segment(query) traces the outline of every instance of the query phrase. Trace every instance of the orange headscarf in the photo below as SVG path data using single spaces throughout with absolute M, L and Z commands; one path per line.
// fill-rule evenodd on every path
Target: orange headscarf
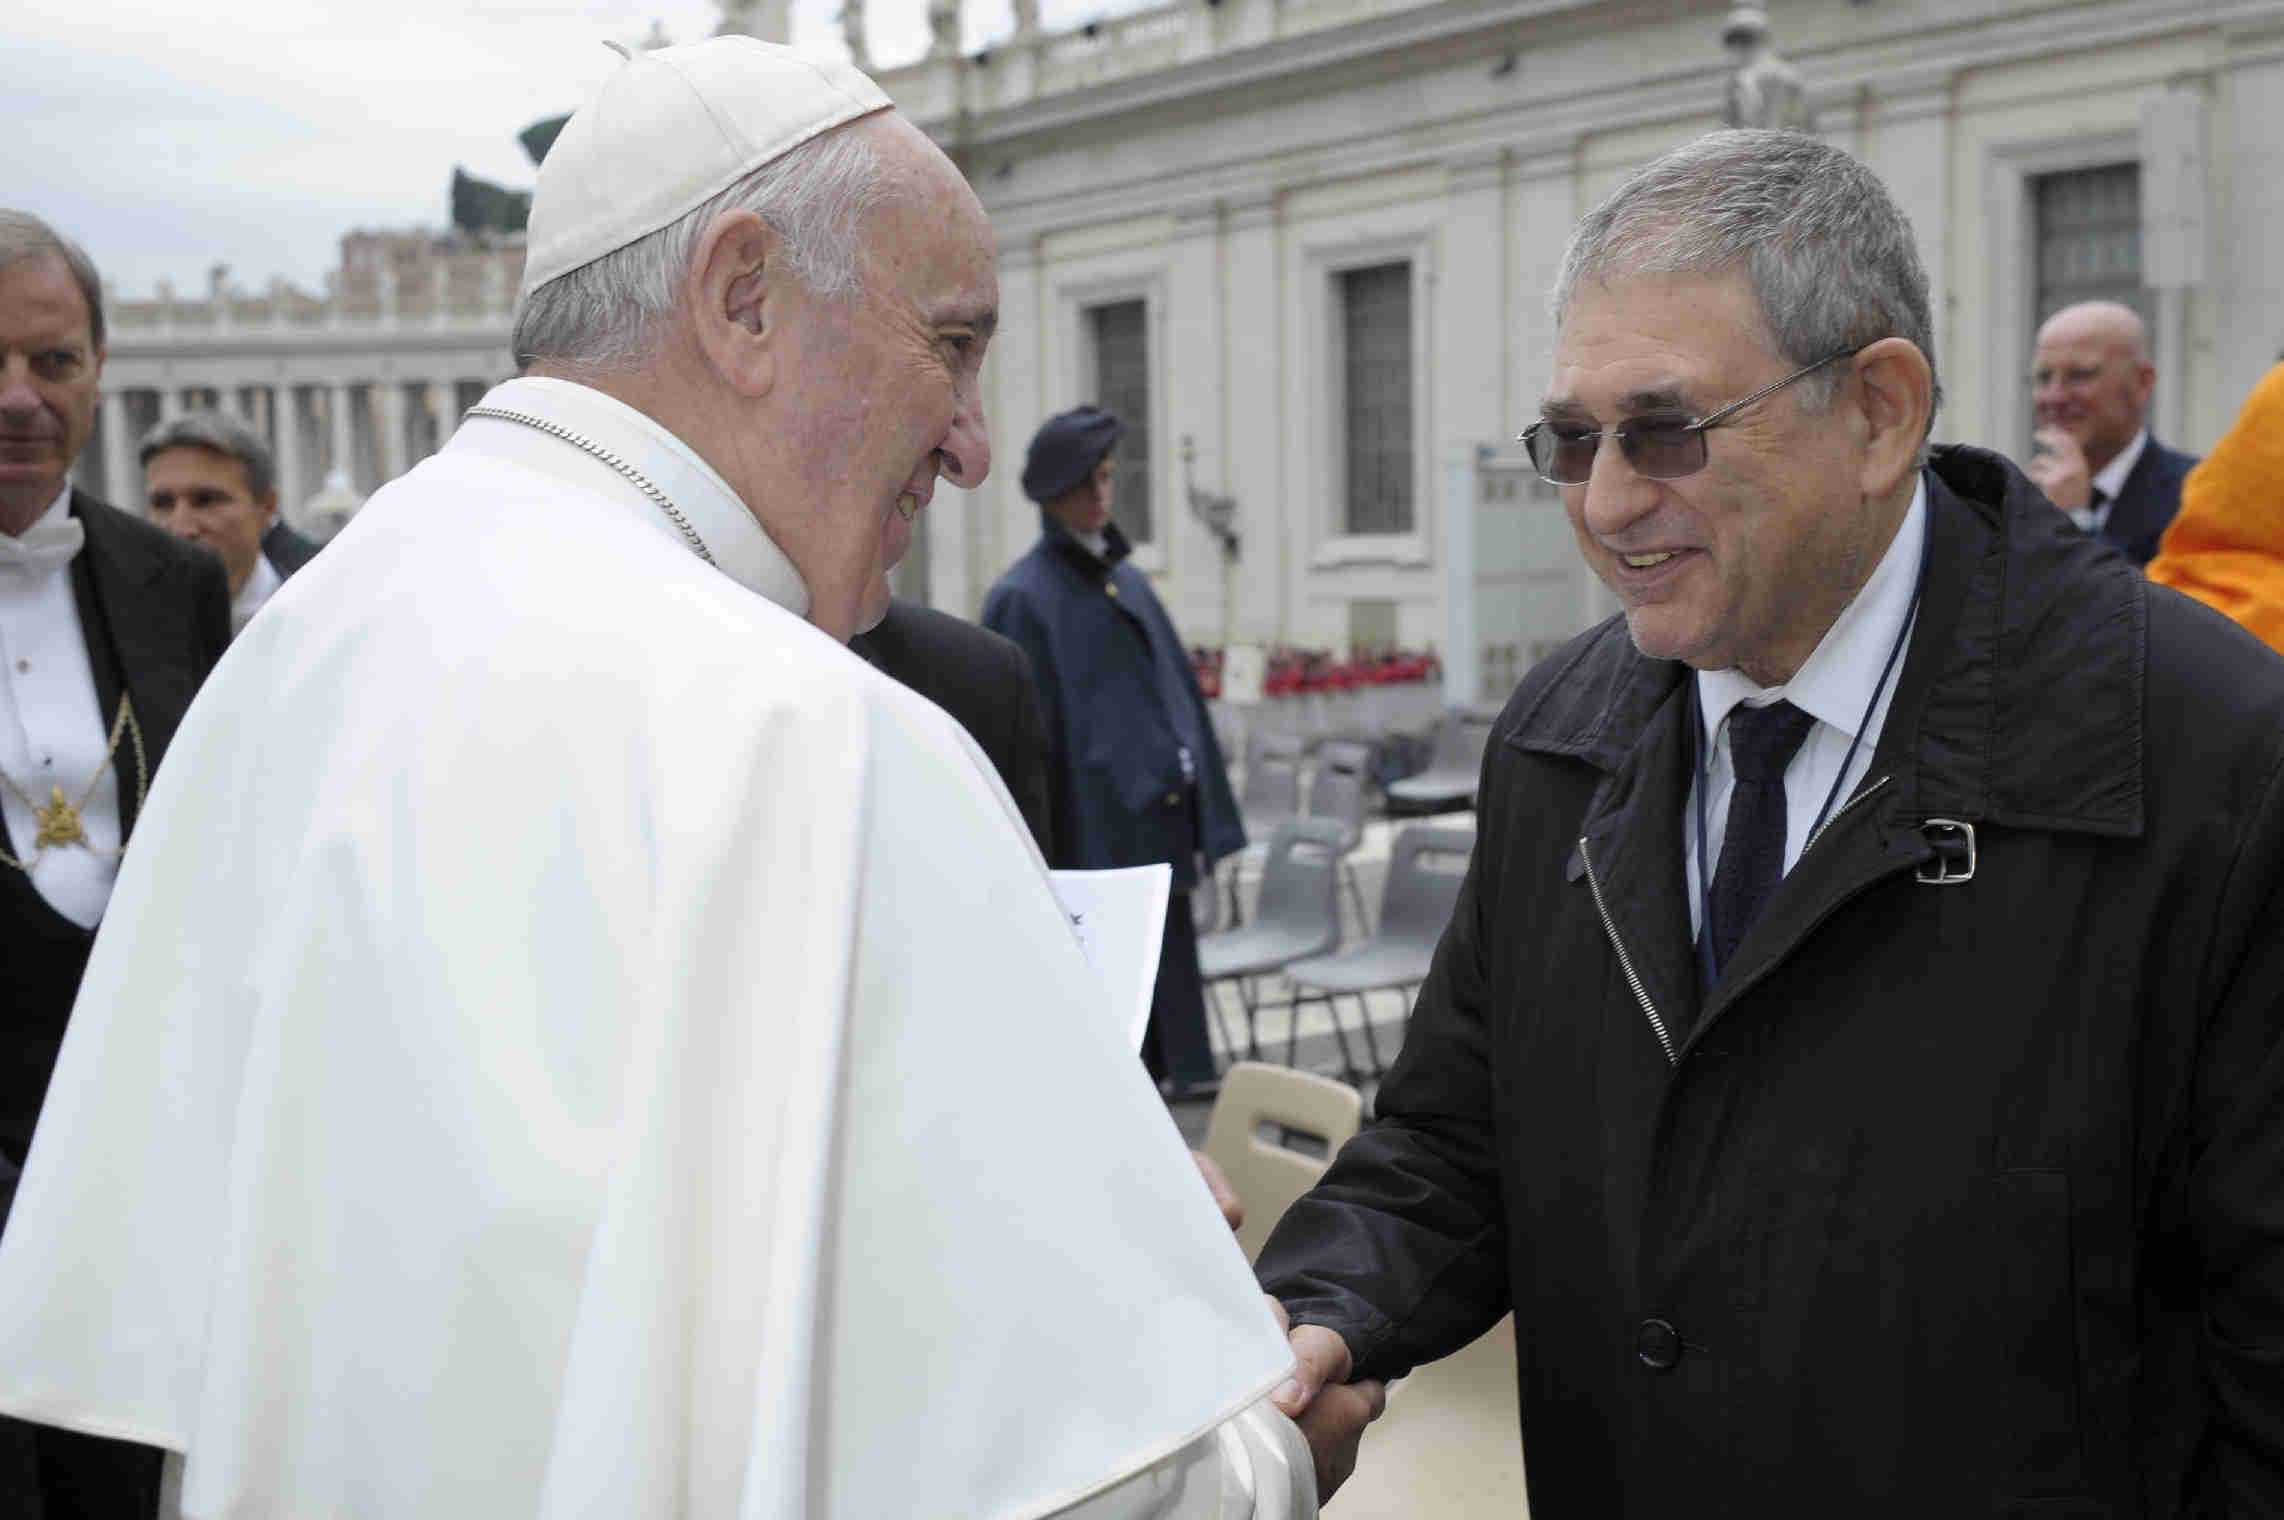
M 2284 651 L 2284 364 L 2277 365 L 2256 385 L 2226 436 L 2186 477 L 2178 514 L 2163 535 L 2159 553 L 2146 568 L 2151 579 L 2195 597 L 2240 623 L 2276 650 Z

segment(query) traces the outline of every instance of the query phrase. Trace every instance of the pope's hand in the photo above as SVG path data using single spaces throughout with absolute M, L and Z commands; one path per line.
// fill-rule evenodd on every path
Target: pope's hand
M 1353 1470 L 1364 1428 L 1385 1409 L 1385 1386 L 1377 1380 L 1346 1381 L 1352 1363 L 1346 1344 L 1337 1333 L 1318 1325 L 1292 1326 L 1282 1305 L 1273 1297 L 1268 1301 L 1281 1327 L 1285 1328 L 1296 1359 L 1292 1374 L 1271 1396 L 1271 1402 L 1299 1425 L 1308 1443 L 1315 1468 L 1319 1506 L 1329 1501 Z
M 1244 1214 L 1243 1205 L 1225 1173 L 1213 1159 L 1202 1151 L 1192 1151 L 1193 1161 L 1229 1228 L 1234 1232 L 1242 1225 Z
M 2067 511 L 2083 510 L 2091 501 L 2091 477 L 2082 446 L 2073 435 L 2059 427 L 2046 426 L 2037 429 L 2034 435 L 2037 450 L 2026 466 L 2025 473 L 2055 505 Z

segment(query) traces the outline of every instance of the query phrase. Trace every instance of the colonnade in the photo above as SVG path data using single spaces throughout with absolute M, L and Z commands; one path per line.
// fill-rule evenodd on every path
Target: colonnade
M 469 376 L 453 372 L 422 379 L 341 377 L 310 382 L 222 385 L 140 385 L 107 377 L 95 439 L 81 467 L 96 492 L 129 511 L 143 510 L 138 445 L 151 428 L 191 410 L 210 408 L 234 414 L 264 436 L 272 448 L 280 508 L 290 519 L 336 470 L 361 499 L 448 442 L 464 412 L 501 376 Z

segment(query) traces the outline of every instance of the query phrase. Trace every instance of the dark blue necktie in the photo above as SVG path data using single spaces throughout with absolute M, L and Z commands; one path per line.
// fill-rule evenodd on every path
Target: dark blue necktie
M 1784 773 L 1816 720 L 1786 701 L 1763 707 L 1737 706 L 1726 720 L 1734 779 L 1720 859 L 1710 889 L 1710 921 L 1703 930 L 1711 936 L 1715 977 L 1763 909 L 1782 877 L 1787 826 Z

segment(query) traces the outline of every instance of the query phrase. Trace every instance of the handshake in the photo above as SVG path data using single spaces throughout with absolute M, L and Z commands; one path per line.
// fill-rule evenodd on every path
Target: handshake
M 1269 1307 L 1289 1339 L 1296 1359 L 1292 1373 L 1271 1395 L 1270 1402 L 1299 1427 L 1307 1442 L 1315 1471 L 1319 1504 L 1328 1501 L 1353 1471 L 1364 1428 L 1385 1410 L 1385 1386 L 1377 1380 L 1348 1381 L 1352 1358 L 1345 1342 L 1334 1331 L 1315 1325 L 1293 1326 L 1281 1302 L 1268 1296 Z M 1243 1206 L 1221 1168 L 1204 1152 L 1192 1151 L 1193 1158 L 1226 1223 L 1234 1231 L 1243 1223 Z

